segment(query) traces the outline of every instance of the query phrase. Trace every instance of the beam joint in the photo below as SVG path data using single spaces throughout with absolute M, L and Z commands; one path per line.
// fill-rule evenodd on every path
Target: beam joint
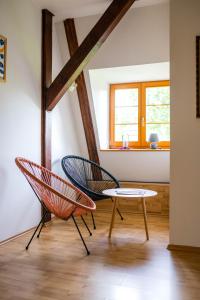
M 113 0 L 111 4 L 87 36 L 82 43 L 76 50 L 73 54 L 70 60 L 68 61 L 55 79 L 51 84 L 47 91 L 47 100 L 46 107 L 48 111 L 51 111 L 59 101 L 67 90 L 77 78 L 91 59 L 96 53 L 103 43 L 107 38 L 120 21 L 125 14 L 135 1 L 136 0 Z

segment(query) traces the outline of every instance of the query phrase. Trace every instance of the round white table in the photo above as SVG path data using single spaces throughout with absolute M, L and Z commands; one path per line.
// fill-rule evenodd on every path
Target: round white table
M 143 189 L 129 188 L 117 188 L 115 189 L 108 189 L 103 191 L 103 195 L 104 194 L 111 197 L 113 200 L 113 207 L 111 220 L 109 232 L 109 238 L 111 237 L 112 231 L 114 225 L 115 215 L 117 204 L 119 198 L 124 199 L 122 198 L 126 199 L 128 198 L 131 200 L 140 198 L 142 203 L 143 210 L 144 220 L 146 235 L 147 240 L 149 240 L 148 226 L 147 222 L 147 218 L 146 207 L 145 198 L 149 197 L 153 197 L 157 195 L 157 192 L 150 190 Z

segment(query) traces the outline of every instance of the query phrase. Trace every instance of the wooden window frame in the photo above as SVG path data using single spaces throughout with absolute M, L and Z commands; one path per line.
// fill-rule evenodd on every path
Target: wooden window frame
M 110 113 L 110 119 L 109 117 L 110 123 L 109 122 L 110 130 L 110 136 L 109 145 L 110 149 L 116 149 L 122 147 L 122 142 L 116 142 L 114 138 L 115 136 L 115 126 L 114 122 L 115 118 L 115 90 L 118 89 L 138 88 L 138 142 L 129 141 L 129 148 L 139 148 L 144 149 L 150 147 L 150 143 L 146 141 L 146 88 L 151 87 L 170 86 L 170 80 L 160 80 L 158 81 L 140 82 L 128 83 L 110 84 L 110 108 L 109 106 Z M 158 147 L 163 149 L 170 148 L 170 141 L 162 141 L 158 143 Z

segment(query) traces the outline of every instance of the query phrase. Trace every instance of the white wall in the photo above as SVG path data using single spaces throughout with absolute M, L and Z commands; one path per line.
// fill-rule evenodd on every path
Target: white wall
M 172 100 L 171 115 L 172 123 L 171 134 L 172 140 L 171 163 L 171 189 L 170 212 L 170 244 L 176 244 L 183 245 L 200 246 L 200 236 L 199 232 L 200 224 L 200 140 L 200 119 L 196 119 L 195 114 L 196 105 L 195 80 L 195 36 L 200 34 L 200 0 L 185 1 L 181 0 L 173 0 L 171 3 L 171 90 Z
M 144 151 L 126 152 L 121 151 L 117 152 L 110 152 L 100 151 L 99 156 L 100 154 L 100 161 L 102 162 L 102 166 L 106 169 L 110 171 L 114 176 L 120 180 L 126 181 L 155 182 L 168 182 L 169 178 L 168 176 L 169 172 L 169 151 L 167 156 L 165 151 L 160 151 L 155 153 L 151 152 L 145 153 Z
M 41 114 L 40 110 L 41 94 L 40 82 L 41 78 L 41 17 L 40 11 L 33 6 L 30 1 L 22 0 L 17 1 L 13 0 L 1 0 L 0 5 L 0 31 L 8 40 L 7 65 L 7 83 L 0 83 L 0 135 L 1 139 L 0 158 L 0 241 L 15 235 L 24 231 L 35 225 L 38 221 L 40 217 L 40 206 L 24 177 L 21 175 L 14 162 L 15 156 L 23 156 L 40 163 L 40 122 Z
M 4 240 L 33 227 L 39 222 L 41 215 L 41 207 L 30 187 L 23 176 L 17 168 L 14 162 L 15 156 L 22 156 L 39 163 L 41 159 L 40 155 L 41 149 L 40 141 L 41 133 L 41 10 L 33 5 L 32 1 L 22 0 L 0 0 L 0 33 L 8 38 L 7 83 L 0 83 L 0 131 L 1 143 L 0 152 L 1 156 L 0 165 L 0 241 Z M 53 168 L 57 173 L 61 173 L 60 161 L 61 157 L 69 153 L 80 153 L 78 141 L 76 137 L 73 113 L 71 109 L 70 98 L 66 95 L 53 112 L 52 158 Z M 53 75 L 56 76 L 62 66 L 55 26 L 53 29 Z
M 144 64 L 163 62 L 169 61 L 169 4 L 163 4 L 140 8 L 130 10 L 111 34 L 92 60 L 85 70 L 86 83 L 90 99 L 90 105 L 93 117 L 93 122 L 95 126 L 96 135 L 98 144 L 99 144 L 95 114 L 89 77 L 89 70 L 100 68 L 106 68 Z M 156 153 L 142 152 L 130 152 L 129 154 L 117 152 L 115 154 L 107 152 L 100 152 L 99 154 L 102 165 L 106 167 L 112 173 L 122 180 L 126 179 L 142 181 L 169 181 L 169 152 Z M 99 18 L 99 16 L 91 16 L 89 17 L 79 18 L 75 20 L 79 44 L 82 41 Z M 78 129 L 80 138 L 83 136 L 82 122 L 79 121 L 79 125 Z M 60 40 L 62 47 L 67 47 L 65 35 Z M 85 139 L 80 143 L 85 146 L 82 153 L 86 156 L 86 152 Z M 134 168 L 136 165 L 140 166 L 140 170 Z M 154 166 L 154 170 L 152 172 L 152 166 Z M 78 118 L 79 112 L 77 111 Z
M 134 8 L 129 10 L 96 54 L 89 64 L 88 69 L 104 68 L 109 67 L 124 66 L 169 61 L 169 5 L 167 4 L 156 5 L 139 8 Z M 83 40 L 100 17 L 101 16 L 90 16 L 76 19 L 76 26 L 79 43 Z

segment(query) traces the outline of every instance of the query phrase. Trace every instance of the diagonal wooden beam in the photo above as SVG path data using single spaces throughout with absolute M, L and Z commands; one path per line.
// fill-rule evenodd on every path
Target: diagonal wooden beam
M 47 90 L 47 102 L 46 104 L 47 110 L 52 110 L 67 90 L 76 79 L 82 71 L 86 65 L 95 54 L 100 47 L 128 10 L 135 1 L 136 0 L 113 0 L 113 1 L 106 11 L 99 20 L 70 59 L 66 64 Z
M 90 160 L 91 160 L 99 164 L 99 160 L 96 142 L 94 130 L 91 113 L 90 108 L 88 95 L 84 76 L 83 72 L 82 71 L 78 77 L 77 77 L 76 81 L 77 87 L 77 91 L 79 102 L 80 108 L 83 124 L 86 140 L 89 156 Z M 65 31 L 69 49 L 70 55 L 71 57 L 74 54 L 78 47 L 78 43 L 75 26 L 74 21 L 73 19 L 66 19 L 64 22 Z

